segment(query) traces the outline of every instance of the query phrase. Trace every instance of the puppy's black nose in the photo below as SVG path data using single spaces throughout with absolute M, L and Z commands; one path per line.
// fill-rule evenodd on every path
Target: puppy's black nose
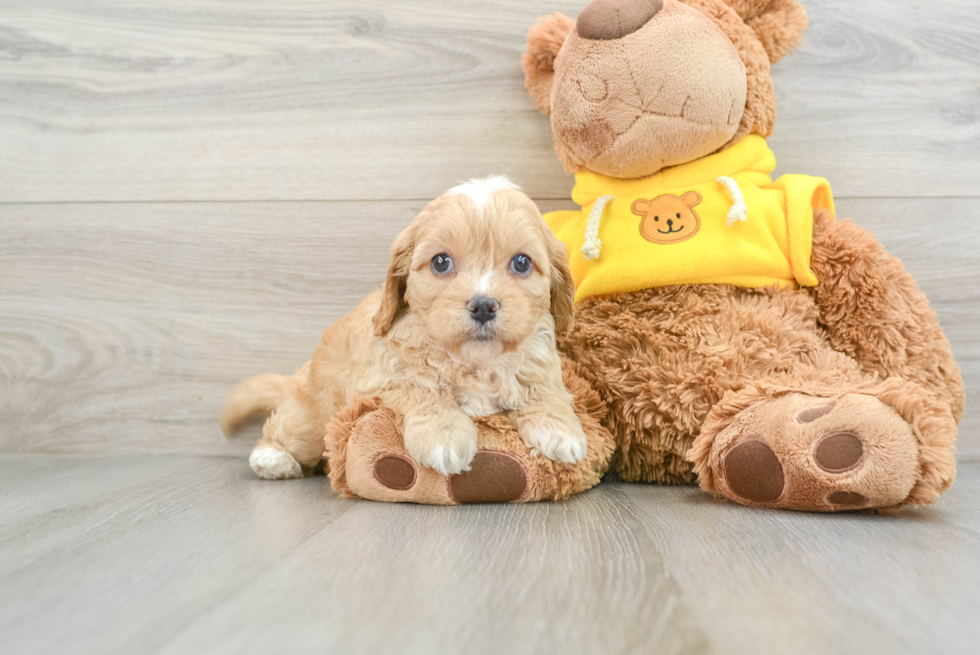
M 499 303 L 493 298 L 482 296 L 477 296 L 470 299 L 467 304 L 467 308 L 470 312 L 471 318 L 481 324 L 484 324 L 494 319 L 499 308 Z

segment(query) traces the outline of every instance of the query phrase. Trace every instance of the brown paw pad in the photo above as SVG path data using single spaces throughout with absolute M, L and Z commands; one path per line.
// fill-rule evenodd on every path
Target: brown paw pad
M 414 486 L 416 479 L 416 469 L 405 457 L 394 455 L 380 457 L 374 464 L 374 476 L 381 484 L 390 489 L 402 491 L 410 489 Z
M 858 507 L 866 505 L 869 501 L 864 496 L 855 492 L 837 491 L 830 494 L 826 500 L 835 505 L 851 507 Z
M 748 439 L 736 443 L 725 453 L 723 461 L 724 478 L 729 488 L 740 497 L 753 502 L 762 503 L 773 503 L 782 496 L 785 484 L 785 480 L 782 466 L 772 449 L 760 440 Z
M 821 439 L 817 444 L 813 454 L 813 459 L 820 468 L 829 473 L 842 473 L 854 469 L 862 463 L 864 456 L 864 444 L 858 436 L 850 432 L 837 432 L 829 435 Z
M 449 491 L 453 499 L 461 504 L 476 503 L 501 503 L 515 501 L 522 497 L 527 487 L 527 476 L 524 466 L 515 458 L 504 453 L 481 451 L 476 454 L 469 471 L 453 476 L 449 479 Z

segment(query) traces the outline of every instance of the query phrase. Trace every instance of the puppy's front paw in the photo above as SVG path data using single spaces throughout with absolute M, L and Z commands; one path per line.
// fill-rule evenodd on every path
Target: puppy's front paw
M 444 475 L 450 476 L 469 470 L 477 449 L 477 428 L 471 419 L 462 413 L 448 413 L 432 416 L 419 416 L 406 419 L 404 431 L 404 440 L 406 448 L 413 459 L 421 465 L 431 468 Z
M 568 463 L 582 462 L 587 456 L 587 438 L 577 417 L 573 414 L 567 417 L 541 412 L 533 412 L 518 415 L 517 420 L 519 431 L 526 445 L 531 449 L 533 454 L 539 454 L 552 460 Z

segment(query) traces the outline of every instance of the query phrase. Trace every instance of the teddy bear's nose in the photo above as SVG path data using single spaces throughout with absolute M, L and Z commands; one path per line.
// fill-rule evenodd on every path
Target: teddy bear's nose
M 615 40 L 636 32 L 663 8 L 663 0 L 594 0 L 579 15 L 576 25 L 577 34 L 583 38 L 593 40 Z

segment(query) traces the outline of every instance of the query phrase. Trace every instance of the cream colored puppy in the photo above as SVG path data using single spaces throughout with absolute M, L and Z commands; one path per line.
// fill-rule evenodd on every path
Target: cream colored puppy
M 266 479 L 299 477 L 319 464 L 324 448 L 325 427 L 337 410 L 359 397 L 377 397 L 405 418 L 402 426 L 406 449 L 416 461 L 448 476 L 468 470 L 477 450 L 477 430 L 471 418 L 505 412 L 515 420 L 526 444 L 535 452 L 554 460 L 572 463 L 586 458 L 586 438 L 563 383 L 555 336 L 571 323 L 574 288 L 564 245 L 553 236 L 534 203 L 506 178 L 493 177 L 460 185 L 430 203 L 395 241 L 386 284 L 326 331 L 312 359 L 293 376 L 264 375 L 244 381 L 233 391 L 224 408 L 221 425 L 227 434 L 250 413 L 272 412 L 249 460 L 254 471 Z

